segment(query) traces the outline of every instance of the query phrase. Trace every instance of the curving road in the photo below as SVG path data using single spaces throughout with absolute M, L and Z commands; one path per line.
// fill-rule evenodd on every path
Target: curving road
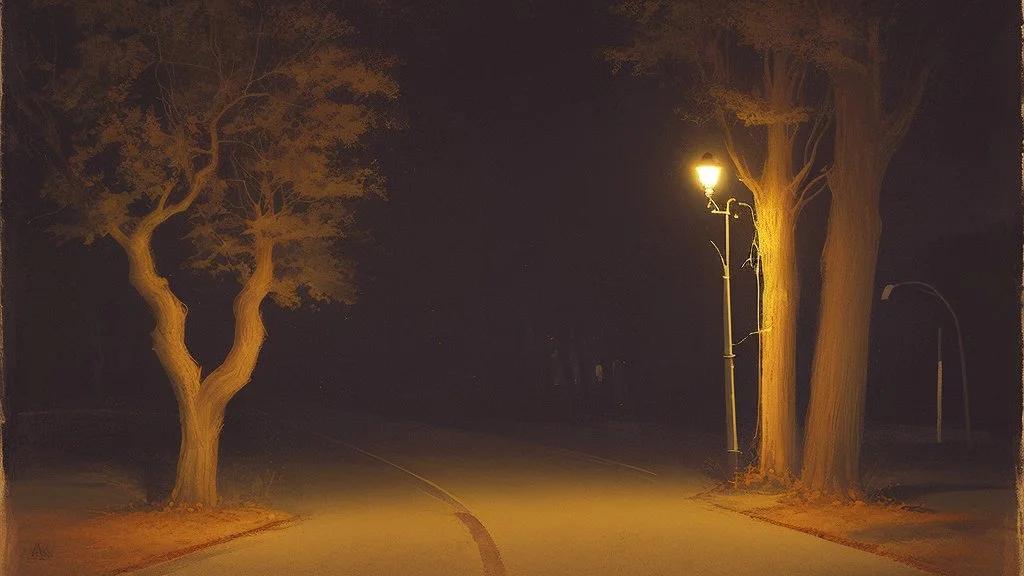
M 926 573 L 886 559 L 725 511 L 693 498 L 710 483 L 684 455 L 672 455 L 670 449 L 686 450 L 660 435 L 630 435 L 617 441 L 591 433 L 559 434 L 527 427 L 471 432 L 383 421 L 281 402 L 264 409 L 264 416 L 295 428 L 309 441 L 290 458 L 283 480 L 287 486 L 276 505 L 299 513 L 303 520 L 290 527 L 238 540 L 132 574 L 139 576 L 173 575 L 460 575 L 475 576 L 622 575 L 918 575 Z

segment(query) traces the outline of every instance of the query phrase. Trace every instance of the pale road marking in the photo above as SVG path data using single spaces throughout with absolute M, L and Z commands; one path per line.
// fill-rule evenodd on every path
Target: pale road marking
M 512 438 L 517 441 L 532 444 L 551 450 L 565 453 L 599 463 L 627 468 L 645 474 L 657 477 L 657 473 L 646 469 L 625 463 L 609 459 L 583 452 L 526 440 Z M 400 424 L 416 427 L 427 430 L 433 430 L 435 428 L 419 422 L 406 420 L 398 420 Z M 508 440 L 508 438 L 499 434 L 477 431 L 469 431 L 470 433 L 481 436 L 487 436 L 503 440 Z M 457 432 L 467 432 L 462 430 L 454 430 Z
M 332 443 L 349 449 L 379 461 L 412 477 L 427 486 L 429 490 L 421 490 L 426 494 L 450 505 L 455 509 L 454 514 L 467 528 L 478 548 L 478 552 L 482 562 L 484 576 L 505 576 L 506 572 L 497 546 L 487 529 L 471 511 L 455 496 L 430 480 L 380 456 L 316 431 L 307 429 L 292 422 L 254 408 L 253 410 L 269 418 L 280 421 L 297 429 Z
M 557 447 L 549 446 L 545 445 L 547 448 L 580 457 L 600 463 L 623 467 L 649 475 L 657 477 L 657 473 L 643 468 L 628 464 L 578 451 Z

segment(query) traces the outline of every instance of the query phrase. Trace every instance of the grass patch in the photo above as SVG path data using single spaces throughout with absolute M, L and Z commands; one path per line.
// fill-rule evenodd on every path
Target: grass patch
M 279 432 L 249 418 L 233 417 L 222 440 L 219 485 L 221 505 L 215 509 L 173 510 L 165 507 L 175 477 L 177 423 L 173 418 L 139 417 L 108 412 L 92 412 L 44 413 L 21 418 L 15 460 L 17 472 L 9 487 L 16 545 L 15 574 L 30 576 L 116 574 L 158 563 L 243 535 L 288 524 L 294 517 L 273 508 L 271 500 L 281 475 L 266 455 L 277 447 Z
M 245 475 L 225 478 L 230 484 L 253 487 L 233 497 L 227 506 L 214 509 L 166 510 L 146 501 L 141 474 L 104 464 L 82 468 L 54 465 L 28 473 L 11 487 L 11 500 L 15 531 L 17 556 L 15 573 L 28 576 L 76 574 L 83 576 L 114 574 L 164 561 L 241 535 L 287 523 L 292 517 L 257 501 L 266 494 L 267 482 L 262 476 L 257 482 Z

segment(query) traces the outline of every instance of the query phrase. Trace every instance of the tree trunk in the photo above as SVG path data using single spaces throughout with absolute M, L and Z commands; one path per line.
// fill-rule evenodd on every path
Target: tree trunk
M 797 213 L 793 188 L 794 184 L 792 127 L 780 122 L 766 126 L 766 158 L 759 184 L 756 188 L 758 255 L 764 280 L 762 297 L 762 327 L 765 331 L 760 334 L 759 443 L 758 471 L 764 477 L 789 483 L 793 479 L 796 446 L 795 395 L 796 369 L 796 325 L 799 297 L 799 287 L 796 263 L 795 233 Z M 775 109 L 787 109 L 791 104 L 793 62 L 778 54 L 771 69 L 775 76 L 770 93 Z
M 719 119 L 726 137 L 729 152 L 742 180 L 752 191 L 756 208 L 757 249 L 763 281 L 759 363 L 758 471 L 762 478 L 791 483 L 796 465 L 796 324 L 799 301 L 799 286 L 796 262 L 795 234 L 797 217 L 801 208 L 808 171 L 814 162 L 814 155 L 804 156 L 799 173 L 794 168 L 794 148 L 799 126 L 797 122 L 783 116 L 761 117 L 766 134 L 765 157 L 760 175 L 755 176 L 735 148 L 729 124 L 721 114 Z M 764 57 L 764 93 L 772 111 L 778 113 L 793 111 L 803 97 L 802 87 L 807 65 L 786 53 L 772 50 Z M 747 110 L 758 117 L 763 110 Z M 812 130 L 810 146 L 817 146 Z
M 179 404 L 198 392 L 202 370 L 187 348 L 185 340 L 187 309 L 171 290 L 168 281 L 157 273 L 151 247 L 151 233 L 139 233 L 126 239 L 123 244 L 130 265 L 129 282 L 144 299 L 155 319 L 155 327 L 150 334 L 155 351 L 162 366 L 170 379 Z
M 759 254 L 763 271 L 763 332 L 761 336 L 761 367 L 759 423 L 760 434 L 758 467 L 761 475 L 789 481 L 794 473 L 796 449 L 796 326 L 799 298 L 799 286 L 796 262 L 795 233 L 795 214 L 786 197 L 778 195 L 761 202 L 757 221 Z
M 856 498 L 860 491 L 859 461 L 867 380 L 869 328 L 873 301 L 876 263 L 881 224 L 879 213 L 879 193 L 887 159 L 883 151 L 881 105 L 873 82 L 862 75 L 847 72 L 834 75 L 836 125 L 834 166 L 829 177 L 832 199 L 822 263 L 823 282 L 817 338 L 812 370 L 810 403 L 808 412 L 801 484 L 805 490 L 841 498 Z
M 130 265 L 130 282 L 145 300 L 156 320 L 156 326 L 151 333 L 153 348 L 170 380 L 178 402 L 181 439 L 176 479 L 171 498 L 175 504 L 184 507 L 217 505 L 217 467 L 219 436 L 223 423 L 225 408 L 232 397 L 249 382 L 266 335 L 260 311 L 261 303 L 269 292 L 273 279 L 273 240 L 256 238 L 253 252 L 255 268 L 234 300 L 235 331 L 232 346 L 224 361 L 205 378 L 201 378 L 201 369 L 190 353 L 185 342 L 185 324 L 187 309 L 171 290 L 167 281 L 157 273 L 151 248 L 151 233 L 138 233 L 120 240 L 128 256 Z
M 194 402 L 189 405 L 179 406 L 179 419 L 181 427 L 181 438 L 175 484 L 171 497 L 173 503 L 186 507 L 198 505 L 211 506 L 217 504 L 217 479 L 219 436 L 222 428 L 224 413 L 224 409 L 205 403 Z
M 859 475 L 859 460 L 867 379 L 868 340 L 878 242 L 882 227 L 876 211 L 857 201 L 835 198 L 832 206 L 823 260 L 824 274 L 817 340 L 813 364 L 802 481 L 805 490 L 854 499 L 860 490 Z

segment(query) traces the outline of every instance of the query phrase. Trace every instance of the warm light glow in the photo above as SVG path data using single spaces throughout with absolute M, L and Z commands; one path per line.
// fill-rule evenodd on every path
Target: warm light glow
M 717 184 L 722 170 L 721 166 L 710 153 L 705 153 L 700 162 L 696 168 L 698 178 L 705 191 L 709 193 L 713 191 Z

